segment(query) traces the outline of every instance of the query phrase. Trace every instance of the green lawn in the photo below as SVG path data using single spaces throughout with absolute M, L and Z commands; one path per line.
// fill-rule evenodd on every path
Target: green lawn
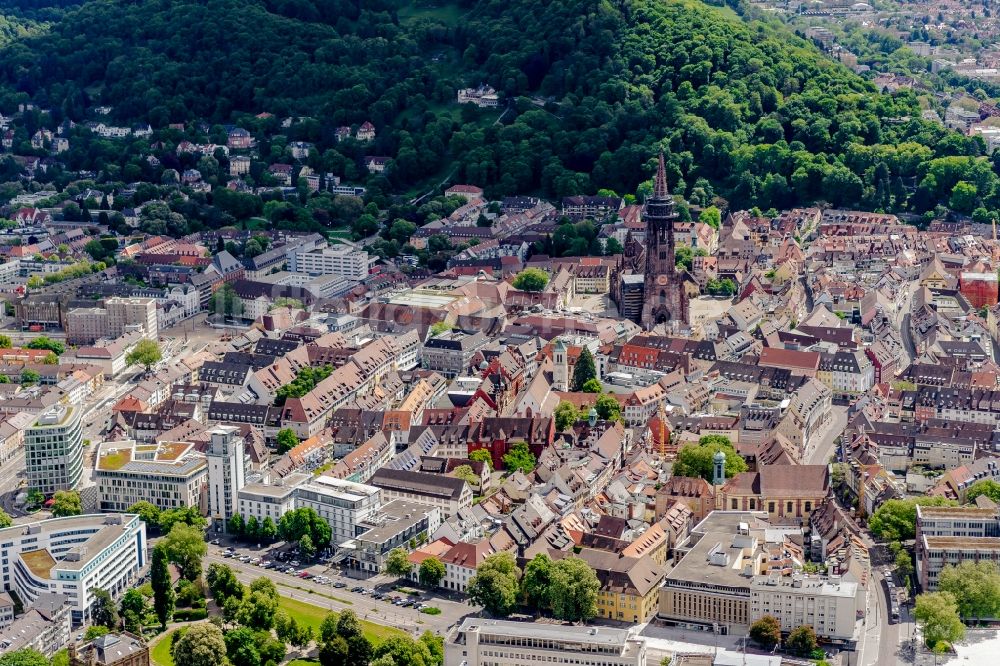
M 279 608 L 283 610 L 300 625 L 310 626 L 317 634 L 323 620 L 331 611 L 326 608 L 282 596 L 279 599 Z M 395 635 L 406 635 L 398 629 L 373 623 L 359 618 L 364 634 L 373 644 L 377 644 L 386 638 Z M 173 666 L 170 664 L 160 665 L 163 666 Z
M 286 666 L 318 666 L 319 662 L 314 660 L 308 659 L 296 659 L 287 663 Z
M 171 637 L 175 629 L 162 635 L 158 641 L 153 646 L 150 653 L 151 661 L 159 666 L 173 666 L 173 660 L 170 653 L 171 643 Z

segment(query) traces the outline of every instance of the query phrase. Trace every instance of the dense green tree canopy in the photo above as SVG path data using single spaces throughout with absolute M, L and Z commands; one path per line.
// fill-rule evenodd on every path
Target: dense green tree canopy
M 885 540 L 896 541 L 902 541 L 913 539 L 915 535 L 916 515 L 916 506 L 948 506 L 956 503 L 937 496 L 888 500 L 875 511 L 869 522 L 869 527 L 873 534 Z
M 1000 612 L 1000 571 L 995 563 L 991 561 L 975 562 L 968 560 L 955 565 L 946 565 L 939 574 L 938 589 L 943 592 L 950 592 L 955 598 L 960 616 L 964 618 L 993 618 Z
M 738 453 L 727 438 L 715 435 L 708 435 L 701 438 L 697 445 L 690 444 L 681 448 L 673 465 L 673 472 L 674 476 L 700 477 L 711 482 L 714 474 L 714 455 L 720 451 L 725 454 L 725 467 L 726 477 L 730 478 L 748 469 L 746 462 Z
M 944 643 L 949 644 L 961 639 L 965 633 L 965 628 L 961 621 L 955 596 L 948 592 L 936 592 L 917 595 L 914 610 L 914 617 L 921 628 L 926 645 L 935 650 L 940 649 L 939 644 Z
M 784 207 L 823 199 L 834 205 L 927 211 L 939 203 L 966 209 L 998 210 L 997 180 L 980 141 L 922 120 L 914 93 L 884 94 L 772 18 L 747 21 L 693 0 L 625 0 L 621 2 L 500 0 L 461 1 L 438 12 L 414 12 L 410 4 L 386 0 L 358 3 L 341 0 L 152 0 L 128 4 L 89 2 L 63 12 L 44 35 L 24 38 L 0 50 L 0 111 L 8 114 L 27 97 L 79 123 L 95 103 L 113 106 L 112 120 L 149 122 L 158 129 L 172 123 L 204 119 L 211 123 L 207 139 L 224 140 L 221 124 L 237 120 L 263 137 L 258 150 L 272 162 L 286 159 L 289 140 L 309 140 L 317 145 L 306 160 L 311 167 L 353 180 L 366 176 L 359 165 L 365 153 L 391 156 L 390 172 L 368 180 L 374 195 L 432 179 L 455 166 L 454 180 L 484 185 L 491 194 L 538 191 L 554 197 L 607 190 L 635 193 L 649 177 L 657 147 L 666 147 L 671 188 L 702 206 L 719 194 L 736 206 Z M 326 196 L 322 204 L 305 208 L 218 189 L 216 220 L 262 214 L 272 223 L 317 224 L 341 219 L 365 236 L 380 224 L 376 217 Z M 101 169 L 129 180 L 160 175 L 141 159 L 144 140 L 115 142 L 95 137 L 81 127 L 74 131 L 67 159 L 72 167 Z M 454 109 L 455 89 L 482 81 L 492 84 L 504 98 L 502 110 Z M 371 120 L 379 131 L 373 145 L 334 141 L 336 127 Z M 552 254 L 565 256 L 592 249 L 593 238 L 576 230 L 556 240 Z M 171 180 L 179 168 L 200 167 L 210 181 L 223 171 L 216 155 L 167 165 Z M 402 246 L 422 220 L 390 216 L 386 235 Z M 158 234 L 186 221 L 181 213 L 173 211 L 143 219 L 144 229 Z M 276 138 L 281 116 L 308 116 Z M 896 183 L 915 183 L 912 194 Z M 24 129 L 38 126 L 37 112 Z
M 483 606 L 486 611 L 495 616 L 505 616 L 513 611 L 518 601 L 520 572 L 512 555 L 504 552 L 489 556 L 477 568 L 477 573 L 469 580 L 468 593 L 471 601 Z

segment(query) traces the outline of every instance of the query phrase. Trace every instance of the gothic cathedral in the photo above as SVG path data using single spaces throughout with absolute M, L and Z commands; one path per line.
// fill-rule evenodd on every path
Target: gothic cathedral
M 654 326 L 674 320 L 689 323 L 688 304 L 681 275 L 675 269 L 675 247 L 673 223 L 678 216 L 675 210 L 673 198 L 668 192 L 663 153 L 661 151 L 652 195 L 646 202 L 644 214 L 646 225 L 645 271 L 644 276 L 643 304 L 640 325 L 650 331 Z

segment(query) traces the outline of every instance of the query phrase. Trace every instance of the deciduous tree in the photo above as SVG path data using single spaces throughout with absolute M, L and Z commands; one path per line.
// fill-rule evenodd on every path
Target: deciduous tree
M 954 505 L 955 502 L 939 496 L 902 499 L 892 499 L 885 502 L 874 512 L 869 522 L 869 529 L 879 538 L 890 541 L 906 541 L 914 538 L 916 521 L 916 506 L 945 506 Z
M 511 472 L 518 470 L 526 474 L 531 473 L 535 468 L 537 464 L 536 458 L 530 450 L 526 442 L 516 442 L 503 457 L 503 461 L 506 469 Z
M 716 453 L 721 451 L 726 456 L 725 470 L 727 479 L 747 470 L 747 465 L 744 459 L 740 456 L 727 438 L 710 435 L 700 438 L 698 445 L 687 445 L 681 448 L 673 464 L 673 472 L 674 476 L 700 477 L 711 482 L 714 474 L 714 457 Z
M 515 608 L 518 601 L 520 572 L 511 553 L 502 552 L 489 556 L 477 568 L 477 573 L 469 580 L 468 591 L 470 600 L 484 607 L 486 611 L 495 616 L 506 616 Z
M 810 625 L 801 625 L 790 632 L 785 644 L 786 648 L 791 652 L 804 656 L 810 655 L 817 648 L 817 643 L 815 630 Z
M 129 365 L 138 364 L 144 366 L 146 372 L 148 373 L 153 365 L 159 362 L 162 358 L 162 351 L 159 344 L 155 340 L 144 339 L 137 343 L 135 347 L 126 356 L 126 363 Z
M 965 560 L 956 565 L 945 565 L 939 575 L 938 591 L 951 593 L 954 597 L 961 617 L 968 619 L 994 618 L 1000 614 L 1000 570 L 993 561 L 975 561 Z
M 765 615 L 753 623 L 750 628 L 750 638 L 765 649 L 770 650 L 781 641 L 781 629 L 780 622 L 772 616 Z
M 82 506 L 80 496 L 77 491 L 67 490 L 55 491 L 51 509 L 53 517 L 59 517 L 80 515 L 82 512 Z
M 207 553 L 207 548 L 202 530 L 183 524 L 175 524 L 162 542 L 168 553 L 171 561 L 178 566 L 182 574 L 187 580 L 194 581 L 200 577 L 202 572 L 202 560 Z
M 597 612 L 597 597 L 601 586 L 593 569 L 583 559 L 576 557 L 567 557 L 552 563 L 548 596 L 553 616 L 559 619 L 575 622 L 584 622 L 594 617 Z
M 514 279 L 513 286 L 519 290 L 533 292 L 540 292 L 544 290 L 549 281 L 549 275 L 545 271 L 535 268 L 529 268 L 520 272 Z
M 437 587 L 443 579 L 446 573 L 445 566 L 440 560 L 435 557 L 428 557 L 420 563 L 419 572 L 419 579 L 421 584 L 430 587 Z
M 391 550 L 386 557 L 385 571 L 388 575 L 400 577 L 408 576 L 412 570 L 413 564 L 407 559 L 407 553 L 402 547 L 398 547 Z
M 171 653 L 175 666 L 218 666 L 227 664 L 227 647 L 221 630 L 212 623 L 203 623 L 189 627 L 182 637 L 172 647 Z
M 937 649 L 940 642 L 951 644 L 961 639 L 965 634 L 965 628 L 960 618 L 957 601 L 951 592 L 934 592 L 917 595 L 915 604 L 914 616 L 921 628 L 926 645 L 932 649 Z

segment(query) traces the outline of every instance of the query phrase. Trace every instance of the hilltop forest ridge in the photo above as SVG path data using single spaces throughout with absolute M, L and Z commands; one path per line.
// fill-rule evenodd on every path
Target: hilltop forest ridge
M 156 131 L 175 123 L 234 123 L 263 130 L 282 116 L 308 117 L 283 136 L 316 144 L 308 165 L 349 180 L 367 176 L 379 192 L 418 191 L 443 179 L 480 184 L 490 196 L 530 192 L 553 197 L 610 190 L 631 194 L 650 177 L 656 148 L 667 150 L 667 173 L 672 192 L 695 205 L 707 205 L 718 195 L 736 207 L 780 208 L 823 201 L 832 205 L 921 214 L 949 201 L 957 181 L 975 184 L 974 208 L 997 210 L 995 170 L 982 156 L 985 144 L 923 120 L 912 92 L 887 96 L 778 22 L 743 22 L 732 10 L 690 1 L 499 0 L 427 6 L 387 1 L 155 0 L 132 3 L 97 0 L 48 12 L 47 30 L 8 43 L 0 53 L 0 112 L 9 113 L 28 98 L 60 120 L 85 121 L 96 104 L 110 107 L 114 121 L 148 123 Z M 92 170 L 135 163 L 149 142 L 110 152 L 82 142 L 70 143 L 68 167 Z M 484 83 L 497 89 L 499 109 L 454 104 L 455 90 Z M 336 141 L 337 127 L 372 122 L 379 134 L 368 148 Z M 392 168 L 370 177 L 357 164 L 365 153 L 391 157 Z M 180 132 L 158 132 L 167 145 L 180 141 Z M 36 3 L 16 3 L 32 16 L 41 12 Z

